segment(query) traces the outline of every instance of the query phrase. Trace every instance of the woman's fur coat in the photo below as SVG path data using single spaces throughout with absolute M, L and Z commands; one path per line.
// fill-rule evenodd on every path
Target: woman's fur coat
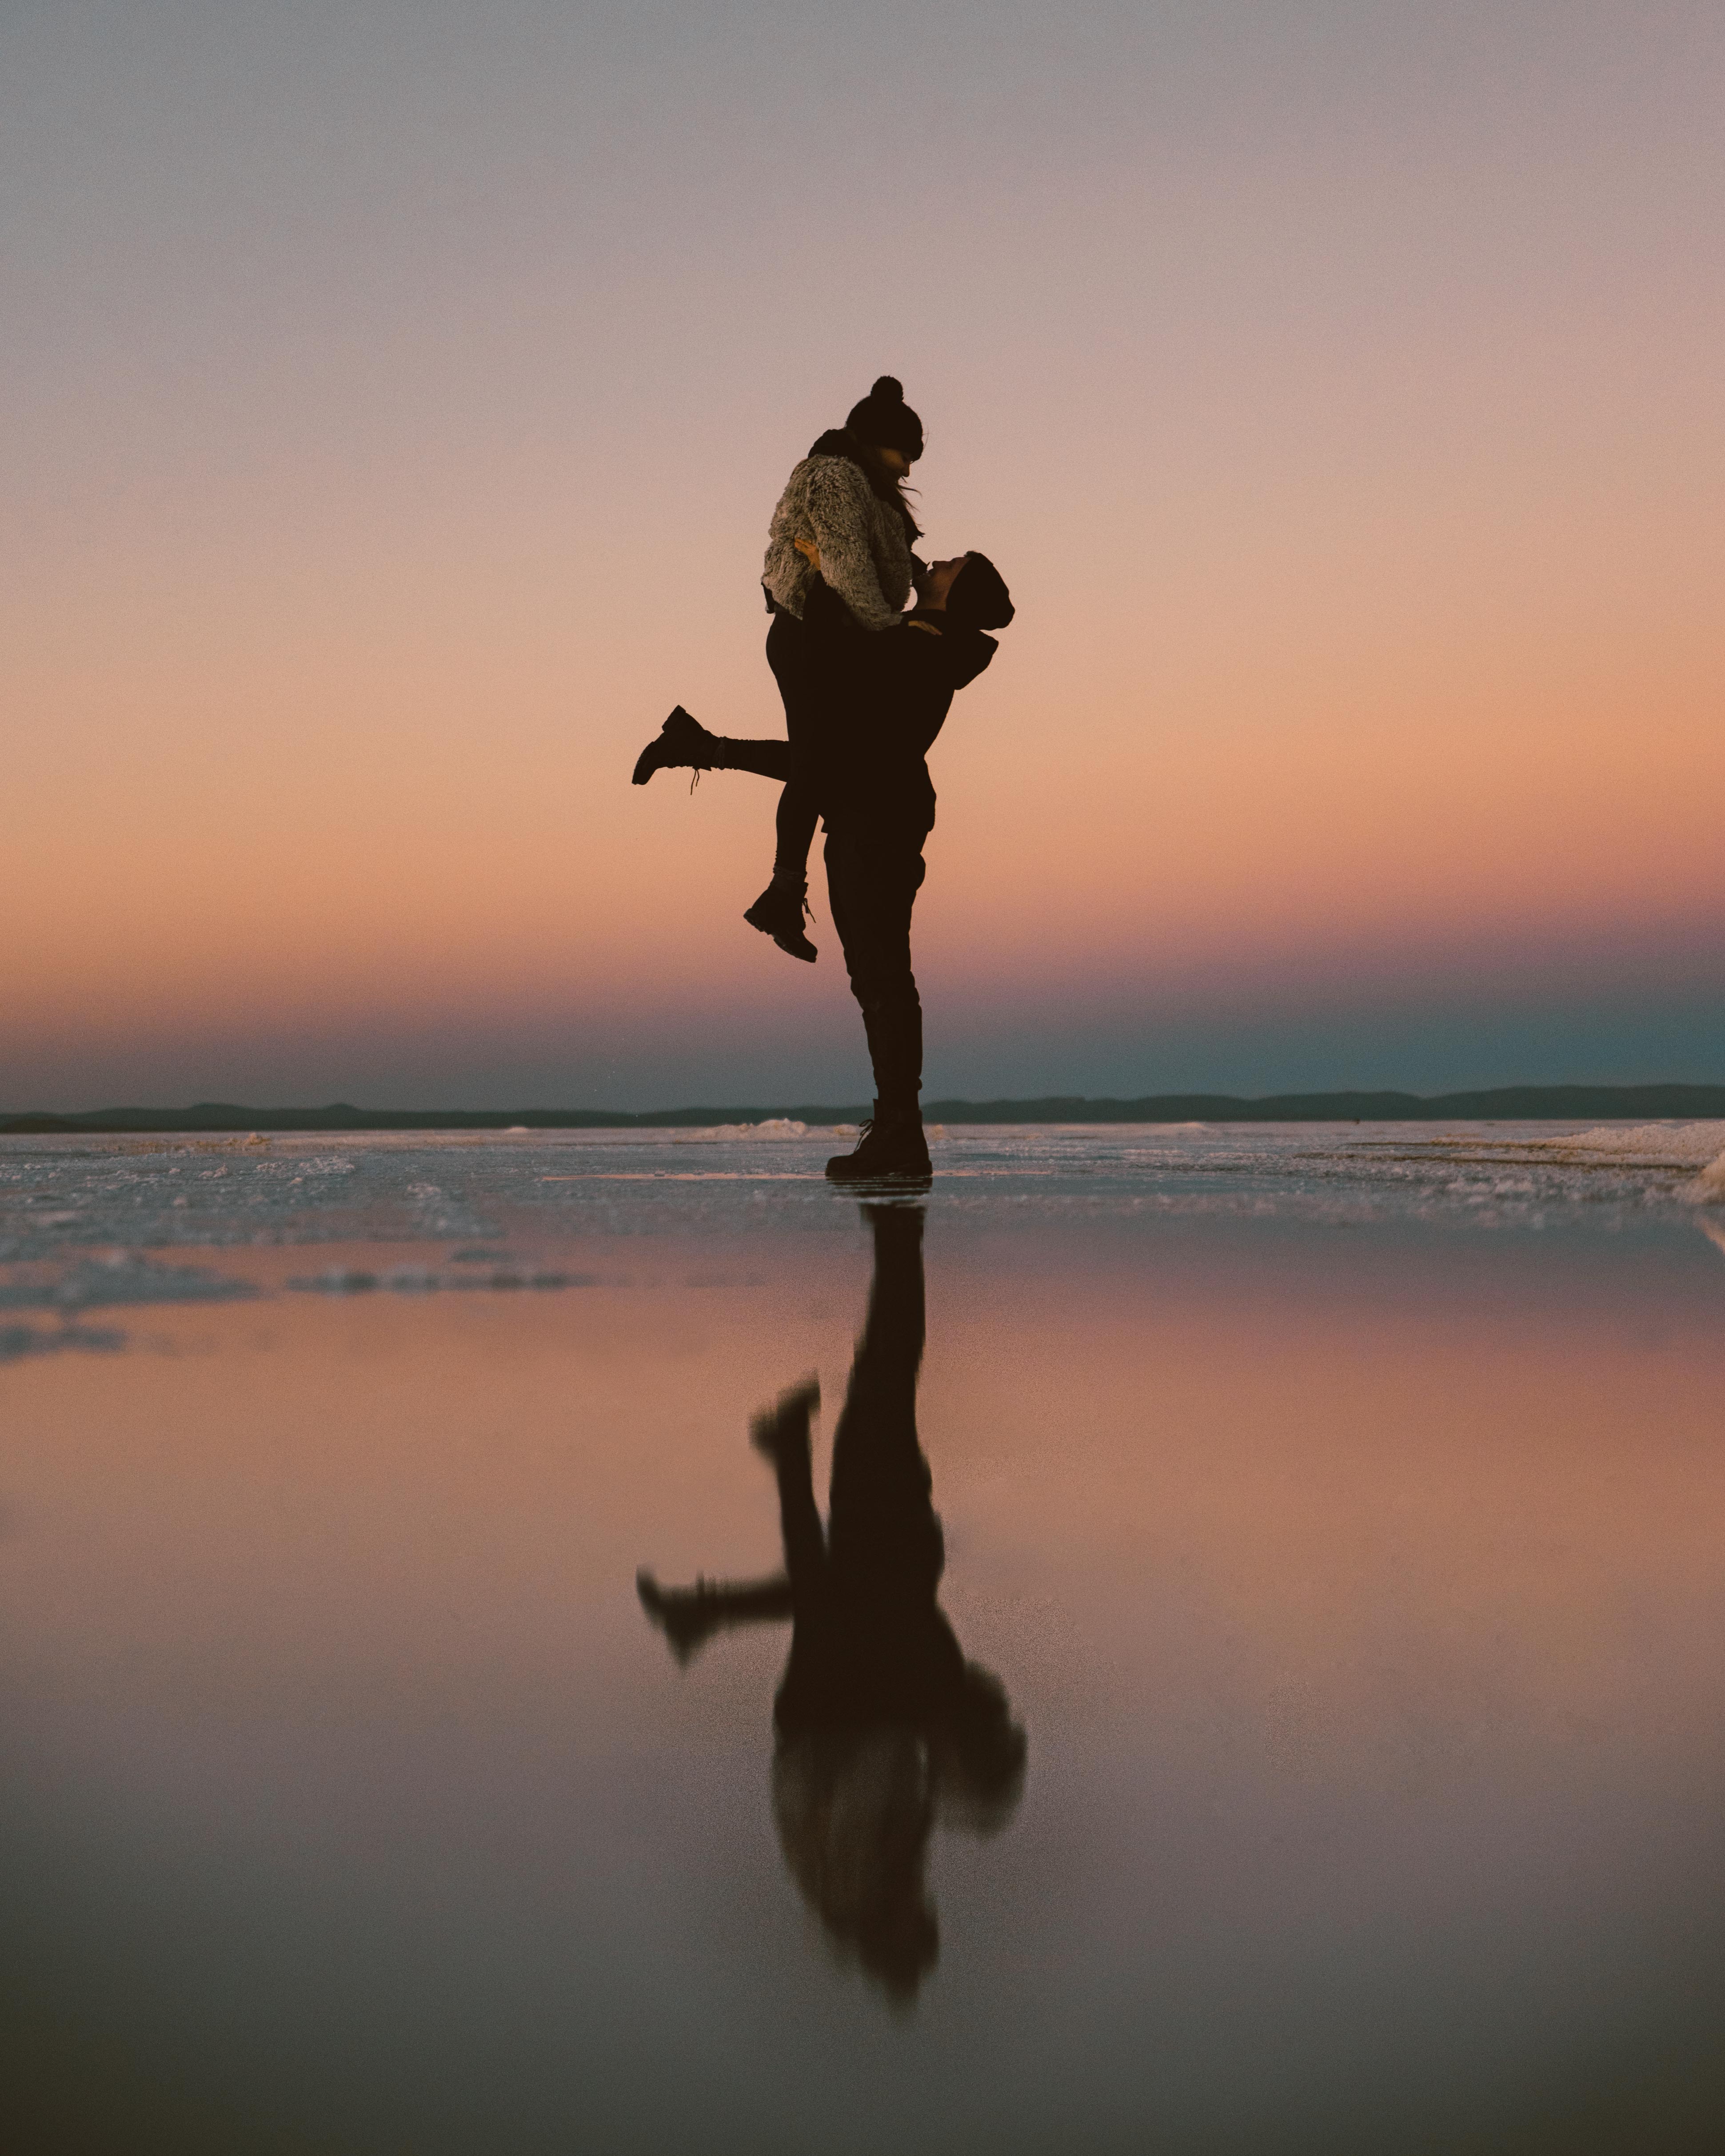
M 911 588 L 912 562 L 904 520 L 894 506 L 875 495 L 861 468 L 845 456 L 815 454 L 797 464 L 772 517 L 762 582 L 778 605 L 800 619 L 814 570 L 793 544 L 797 538 L 813 539 L 819 551 L 824 582 L 841 598 L 860 625 L 875 631 L 898 625 Z

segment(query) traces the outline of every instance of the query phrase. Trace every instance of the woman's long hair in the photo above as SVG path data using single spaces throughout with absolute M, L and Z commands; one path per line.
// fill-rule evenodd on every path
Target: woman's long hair
M 904 522 L 907 544 L 913 547 L 922 533 L 914 517 L 907 497 L 911 491 L 906 479 L 890 471 L 872 448 L 860 442 L 847 429 L 825 431 L 812 445 L 809 455 L 841 456 L 855 464 L 863 473 L 875 496 L 895 509 Z

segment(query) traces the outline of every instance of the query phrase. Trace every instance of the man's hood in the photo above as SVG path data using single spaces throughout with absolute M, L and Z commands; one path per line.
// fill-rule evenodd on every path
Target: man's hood
M 948 625 L 942 629 L 943 641 L 947 647 L 955 690 L 967 686 L 987 668 L 999 647 L 997 639 L 979 630 Z

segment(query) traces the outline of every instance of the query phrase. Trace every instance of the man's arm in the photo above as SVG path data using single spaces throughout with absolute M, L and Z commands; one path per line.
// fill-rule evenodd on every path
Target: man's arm
M 803 619 L 805 627 L 822 636 L 844 639 L 855 643 L 872 634 L 861 627 L 843 598 L 826 580 L 817 554 L 815 558 L 816 573 L 806 593 Z
M 846 656 L 857 665 L 875 667 L 874 679 L 883 692 L 915 697 L 947 696 L 974 679 L 987 666 L 998 647 L 994 639 L 952 620 L 942 608 L 922 607 L 903 619 L 906 631 L 921 630 L 923 634 L 883 637 L 860 629 L 843 599 L 818 574 L 808 588 L 803 619 L 806 628 L 842 645 Z

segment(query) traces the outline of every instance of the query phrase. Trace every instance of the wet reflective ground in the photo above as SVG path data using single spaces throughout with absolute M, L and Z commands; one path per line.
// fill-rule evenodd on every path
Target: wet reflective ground
M 1687 2152 L 1720 2144 L 1725 1997 L 1725 1276 L 1704 1132 L 1640 1139 L 1384 1131 L 954 1134 L 927 1204 L 869 1210 L 819 1180 L 826 1140 L 8 1141 L 0 1156 L 0 2098 L 21 2151 L 662 2151 Z

